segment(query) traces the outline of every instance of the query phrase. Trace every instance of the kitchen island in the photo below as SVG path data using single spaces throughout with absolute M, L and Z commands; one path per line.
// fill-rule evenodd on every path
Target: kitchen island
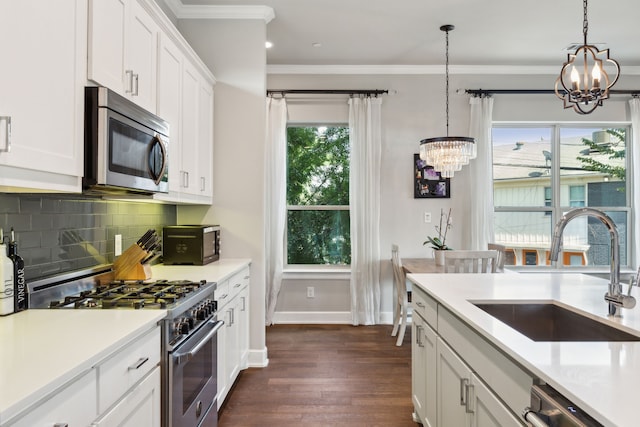
M 595 419 L 606 426 L 629 427 L 639 425 L 635 391 L 640 384 L 640 342 L 557 342 L 533 341 L 477 307 L 472 303 L 509 302 L 552 302 L 592 318 L 612 325 L 636 336 L 640 336 L 640 307 L 622 310 L 622 317 L 611 318 L 607 314 L 608 307 L 603 298 L 606 291 L 608 280 L 577 274 L 532 273 L 516 275 L 496 274 L 411 274 L 407 276 L 417 287 L 436 302 L 433 306 L 437 313 L 436 327 L 446 326 L 441 315 L 445 315 L 474 332 L 480 339 L 476 342 L 490 347 L 518 367 L 525 379 L 513 395 L 520 393 L 520 406 L 527 377 L 534 381 L 540 380 L 550 385 Z M 524 407 L 510 407 L 511 411 L 519 416 Z M 513 397 L 497 394 L 499 400 L 508 401 Z M 634 287 L 631 294 L 639 299 L 638 288 Z

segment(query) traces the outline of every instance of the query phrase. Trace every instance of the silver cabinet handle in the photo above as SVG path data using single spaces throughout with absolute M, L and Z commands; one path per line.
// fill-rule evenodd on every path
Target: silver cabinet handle
M 417 325 L 416 328 L 416 343 L 417 343 L 419 347 L 424 347 L 424 345 L 421 338 L 422 338 L 422 331 L 423 327 L 421 325 Z
M 243 283 L 238 283 L 234 285 L 234 288 L 237 288 L 241 286 L 242 284 Z
M 244 276 L 244 280 L 246 280 L 250 278 L 250 276 L 248 275 L 246 276 Z M 640 271 L 640 266 L 639 269 Z
M 462 406 L 466 406 L 466 398 L 468 397 L 468 393 L 467 388 L 469 381 L 467 378 L 461 378 L 460 381 L 460 405 Z
M 473 393 L 474 385 L 472 384 L 466 384 L 465 389 L 465 409 L 466 413 L 474 413 L 473 409 L 471 407 L 472 403 L 472 399 L 470 398 L 472 391 Z
M 421 308 L 425 308 L 425 305 L 422 303 L 418 301 L 417 303 L 416 301 L 416 305 Z
M 523 412 L 522 416 L 523 416 L 524 420 L 530 423 L 532 427 L 549 427 L 549 424 L 548 424 L 542 420 L 539 416 L 528 407 L 526 407 Z
M 125 70 L 125 75 L 127 82 L 126 81 L 125 93 L 132 93 L 133 89 L 133 70 Z
M 205 177 L 202 177 L 200 178 L 201 182 L 201 186 L 200 191 L 205 191 Z
M 55 427 L 67 427 L 69 426 L 68 423 L 56 423 L 52 426 Z
M 139 94 L 139 75 L 137 74 L 133 74 L 133 81 L 132 96 L 138 96 Z
M 187 188 L 189 187 L 189 172 L 185 171 L 183 172 L 184 182 L 184 187 Z
M 4 121 L 5 127 L 5 148 L 0 149 L 0 152 L 10 152 L 11 148 L 11 116 L 0 116 L 0 121 Z
M 142 357 L 144 358 L 140 358 L 137 362 L 132 365 L 128 367 L 128 370 L 136 370 L 138 369 L 148 361 L 150 359 L 147 357 Z
M 246 297 L 241 297 L 242 303 L 242 307 L 241 311 L 246 311 Z

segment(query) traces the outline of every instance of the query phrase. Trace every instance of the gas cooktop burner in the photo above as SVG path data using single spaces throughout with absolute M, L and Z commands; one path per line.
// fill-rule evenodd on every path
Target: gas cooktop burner
M 149 308 L 159 308 L 164 309 L 179 302 L 205 285 L 206 281 L 195 282 L 186 280 L 177 280 L 173 281 L 163 280 L 153 281 L 112 281 L 105 284 L 98 283 L 94 289 L 83 291 L 76 295 L 67 296 L 62 300 L 50 301 L 49 308 L 101 308 L 105 309 L 112 308 L 132 308 L 136 309 Z

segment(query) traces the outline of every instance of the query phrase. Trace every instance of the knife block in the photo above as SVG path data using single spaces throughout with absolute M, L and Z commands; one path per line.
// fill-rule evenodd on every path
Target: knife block
M 135 243 L 126 250 L 115 260 L 113 265 L 114 269 L 114 276 L 116 280 L 146 280 L 151 278 L 151 271 L 149 265 L 140 263 L 150 254 Z

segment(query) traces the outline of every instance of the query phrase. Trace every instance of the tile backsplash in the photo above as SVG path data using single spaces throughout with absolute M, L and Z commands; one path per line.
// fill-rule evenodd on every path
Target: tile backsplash
M 16 194 L 0 193 L 0 226 L 7 237 L 13 226 L 19 254 L 25 259 L 25 274 L 27 281 L 43 278 L 70 271 L 106 263 L 112 263 L 114 259 L 114 239 L 116 234 L 122 234 L 122 250 L 133 244 L 150 228 L 155 229 L 160 236 L 164 225 L 175 225 L 177 214 L 175 205 L 105 200 L 66 195 Z

